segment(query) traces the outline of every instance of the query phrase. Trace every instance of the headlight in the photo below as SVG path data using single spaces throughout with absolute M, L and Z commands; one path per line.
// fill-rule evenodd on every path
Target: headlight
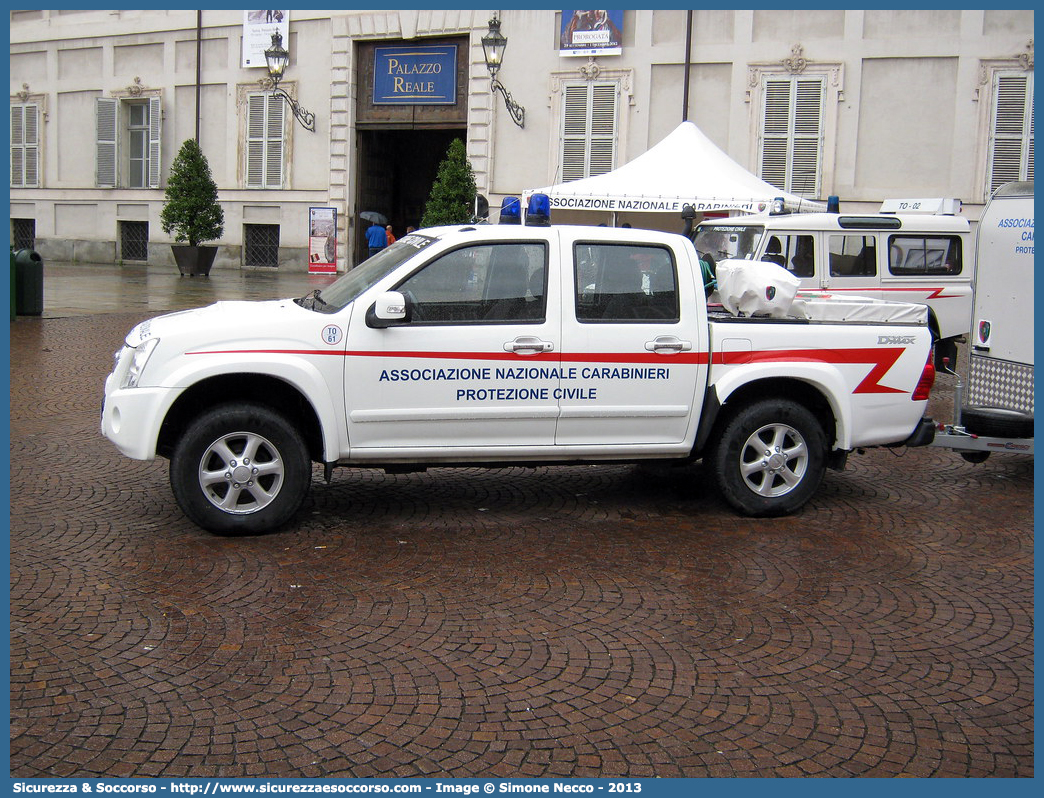
M 134 350 L 128 370 L 123 379 L 121 387 L 126 388 L 132 388 L 137 386 L 147 362 L 152 353 L 159 342 L 159 338 L 151 338 L 138 345 Z

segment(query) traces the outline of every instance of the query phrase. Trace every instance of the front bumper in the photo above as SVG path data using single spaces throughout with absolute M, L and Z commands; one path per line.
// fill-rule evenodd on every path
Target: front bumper
M 177 392 L 169 388 L 156 387 L 124 389 L 112 388 L 114 376 L 110 375 L 107 379 L 101 419 L 101 432 L 127 457 L 140 460 L 151 460 L 156 458 L 156 445 L 161 424 Z

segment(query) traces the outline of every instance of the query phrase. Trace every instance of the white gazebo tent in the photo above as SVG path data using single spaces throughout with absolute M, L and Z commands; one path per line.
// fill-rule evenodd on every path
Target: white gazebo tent
M 826 211 L 826 204 L 782 191 L 747 171 L 713 143 L 693 122 L 685 121 L 656 145 L 633 160 L 606 174 L 525 191 L 525 199 L 536 193 L 548 194 L 552 210 L 592 211 L 612 214 L 614 223 L 618 213 L 667 213 L 678 219 L 685 205 L 691 205 L 697 213 L 714 212 L 760 213 L 768 210 L 773 199 L 782 198 L 785 208 L 792 211 L 813 212 Z

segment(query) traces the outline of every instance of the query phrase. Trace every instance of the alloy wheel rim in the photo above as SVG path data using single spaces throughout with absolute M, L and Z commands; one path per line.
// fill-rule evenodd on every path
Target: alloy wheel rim
M 807 470 L 809 461 L 809 450 L 804 438 L 798 430 L 787 424 L 778 423 L 762 426 L 751 434 L 740 449 L 740 472 L 745 484 L 754 493 L 769 498 L 780 497 L 794 490 L 801 482 Z
M 209 445 L 200 460 L 198 471 L 199 484 L 207 500 L 215 507 L 223 512 L 236 515 L 245 515 L 261 511 L 275 500 L 285 480 L 285 464 L 276 447 L 264 436 L 250 432 L 234 432 L 222 436 Z

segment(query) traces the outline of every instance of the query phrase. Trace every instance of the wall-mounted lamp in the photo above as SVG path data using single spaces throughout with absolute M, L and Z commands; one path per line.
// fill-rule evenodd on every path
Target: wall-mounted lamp
M 294 116 L 306 130 L 315 132 L 315 118 L 314 114 L 303 109 L 294 98 L 278 85 L 282 78 L 289 60 L 289 53 L 282 45 L 282 35 L 276 31 L 272 36 L 271 47 L 264 52 L 270 77 L 273 82 L 273 90 L 275 94 L 282 96 L 289 106 Z
M 491 77 L 491 92 L 500 91 L 503 95 L 506 107 L 513 121 L 520 127 L 524 127 L 525 109 L 514 101 L 508 91 L 497 79 L 497 74 L 502 64 L 503 55 L 506 48 L 507 40 L 500 32 L 500 21 L 495 13 L 493 17 L 489 22 L 489 29 L 486 35 L 481 40 L 486 65 Z

